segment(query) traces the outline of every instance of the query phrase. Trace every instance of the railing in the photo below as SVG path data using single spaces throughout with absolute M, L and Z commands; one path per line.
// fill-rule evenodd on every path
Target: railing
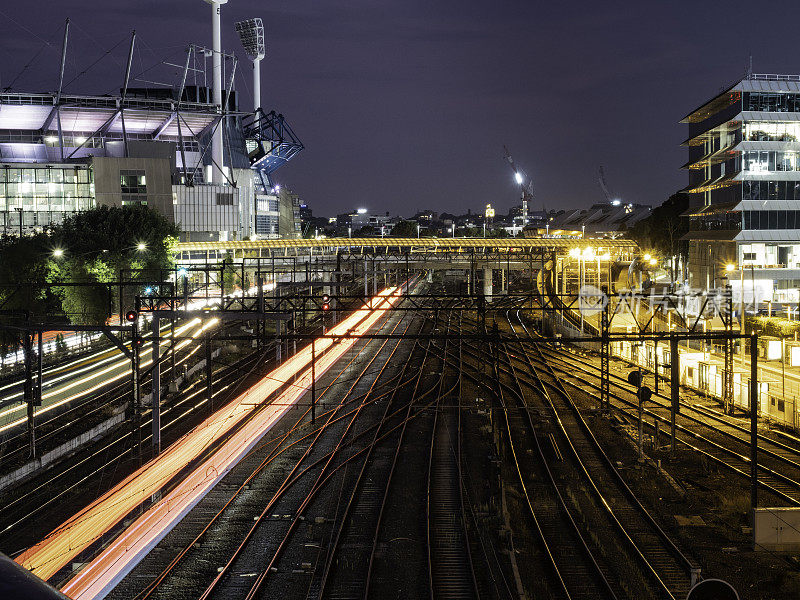
M 769 74 L 748 74 L 747 79 L 752 80 L 780 81 L 796 81 L 800 82 L 800 75 Z

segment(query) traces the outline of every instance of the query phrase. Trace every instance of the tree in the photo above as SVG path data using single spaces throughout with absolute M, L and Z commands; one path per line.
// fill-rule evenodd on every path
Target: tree
M 417 224 L 412 221 L 403 220 L 395 224 L 391 232 L 391 237 L 401 237 L 408 238 L 417 236 Z
M 689 231 L 688 219 L 680 216 L 689 208 L 689 196 L 679 192 L 671 196 L 660 206 L 654 209 L 648 217 L 639 221 L 629 228 L 626 236 L 636 241 L 640 247 L 654 250 L 666 256 L 682 255 L 684 262 L 688 259 L 688 242 L 681 240 L 682 236 Z
M 50 259 L 48 280 L 52 282 L 66 281 L 88 284 L 84 286 L 66 286 L 54 288 L 61 298 L 63 310 L 73 323 L 96 323 L 105 321 L 115 309 L 121 313 L 132 305 L 134 296 L 143 293 L 136 285 L 123 286 L 122 307 L 108 285 L 115 280 L 135 282 L 163 281 L 163 271 L 172 265 L 172 248 L 178 240 L 179 229 L 160 214 L 142 205 L 128 206 L 101 206 L 70 216 L 54 228 L 51 235 L 54 244 L 63 249 L 62 257 Z
M 233 259 L 230 254 L 226 254 L 222 261 L 219 262 L 219 266 L 222 273 L 222 282 L 226 293 L 230 294 L 233 290 L 235 286 L 237 277 L 236 271 L 234 266 Z M 241 285 L 245 285 L 243 281 Z
M 50 314 L 60 311 L 60 300 L 45 284 L 48 271 L 48 260 L 53 251 L 52 242 L 46 234 L 41 233 L 21 238 L 6 236 L 0 237 L 0 308 L 6 312 L 1 319 L 5 326 L 19 327 L 25 324 L 27 314 Z M 20 329 L 0 329 L 0 353 L 4 354 L 18 347 L 22 337 Z
M 132 282 L 163 281 L 163 271 L 172 265 L 172 249 L 178 238 L 179 229 L 161 215 L 145 206 L 136 205 L 119 207 L 102 206 L 70 216 L 52 230 L 50 237 L 52 245 L 61 249 L 63 253 L 60 257 L 49 256 L 47 280 L 52 283 L 65 282 L 86 284 L 79 286 L 57 286 L 53 289 L 60 297 L 63 311 L 73 323 L 96 324 L 105 321 L 114 310 L 123 311 L 123 307 L 131 306 L 133 297 L 143 292 L 135 285 L 123 286 L 122 307 L 110 284 L 118 279 Z
M 368 237 L 376 235 L 377 232 L 375 228 L 369 225 L 365 225 L 353 233 L 353 237 Z

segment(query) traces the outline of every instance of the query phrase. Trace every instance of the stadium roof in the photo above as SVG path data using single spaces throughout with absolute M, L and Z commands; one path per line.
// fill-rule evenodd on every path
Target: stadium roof
M 218 115 L 211 104 L 185 101 L 178 102 L 168 98 L 145 98 L 134 96 L 127 97 L 124 102 L 120 96 L 86 96 L 62 95 L 59 104 L 62 131 L 68 134 L 91 134 L 106 125 L 106 132 L 122 134 L 122 122 L 119 116 L 120 107 L 124 109 L 125 129 L 130 134 L 148 134 L 154 137 L 178 137 L 176 110 L 180 110 L 183 134 L 195 137 L 202 131 L 213 124 Z M 37 131 L 43 134 L 57 130 L 56 112 L 57 94 L 2 93 L 0 97 L 0 130 Z

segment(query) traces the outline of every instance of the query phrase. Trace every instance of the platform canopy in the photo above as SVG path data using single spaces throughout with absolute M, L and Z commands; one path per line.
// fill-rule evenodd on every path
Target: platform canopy
M 600 248 L 634 252 L 638 251 L 638 245 L 632 240 L 616 239 L 533 238 L 398 238 L 387 237 L 383 238 L 332 238 L 310 239 L 279 239 L 197 242 L 181 242 L 175 246 L 175 252 L 192 251 L 226 251 L 295 248 L 360 248 L 364 247 L 407 248 L 426 250 L 466 251 L 474 249 L 511 250 L 525 251 L 532 249 L 568 250 L 574 248 Z

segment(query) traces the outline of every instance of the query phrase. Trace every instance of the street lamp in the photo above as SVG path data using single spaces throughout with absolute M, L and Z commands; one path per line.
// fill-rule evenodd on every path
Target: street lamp
M 145 251 L 147 248 L 147 246 L 145 242 L 139 242 L 136 247 L 137 249 L 137 251 Z
M 57 258 L 61 258 L 64 254 L 64 250 L 60 248 L 57 248 L 53 250 L 53 257 Z
M 418 222 L 416 226 L 417 232 L 417 238 L 421 237 L 420 236 L 420 225 Z
M 352 228 L 349 224 L 348 229 L 348 238 L 351 238 L 352 236 Z

